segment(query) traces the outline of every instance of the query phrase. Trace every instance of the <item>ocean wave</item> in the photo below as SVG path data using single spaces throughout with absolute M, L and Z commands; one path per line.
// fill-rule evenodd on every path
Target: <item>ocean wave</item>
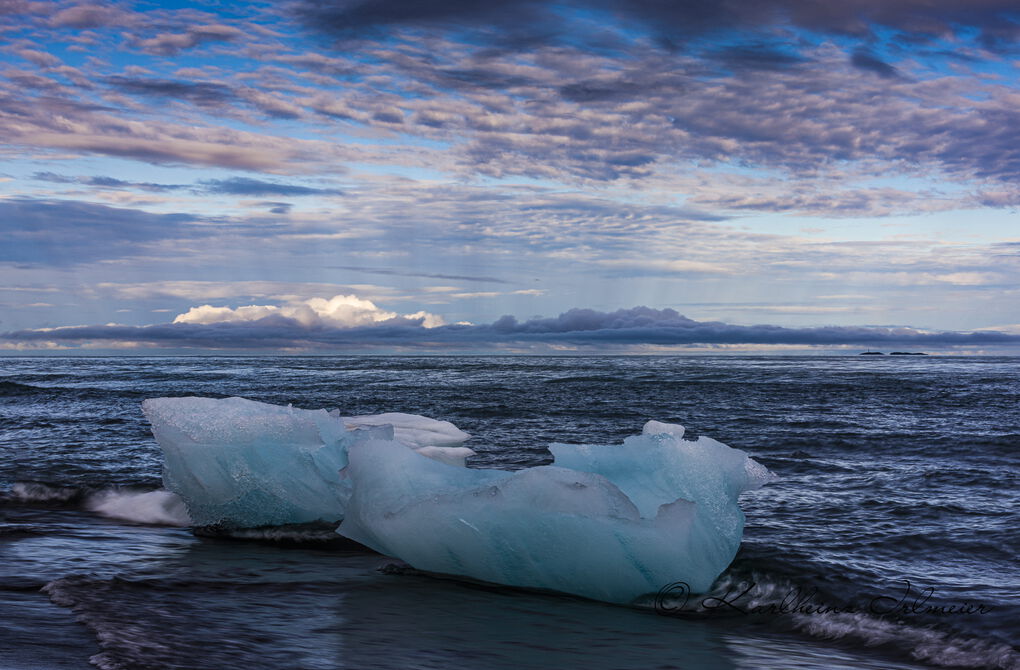
M 747 558 L 740 560 L 715 583 L 710 593 L 692 595 L 682 589 L 669 593 L 660 593 L 656 601 L 644 601 L 638 605 L 656 608 L 661 613 L 699 618 L 704 617 L 750 616 L 764 621 L 771 627 L 857 648 L 864 647 L 938 667 L 983 670 L 1020 670 L 1020 654 L 1015 647 L 1002 641 L 954 629 L 919 614 L 916 622 L 892 613 L 873 612 L 849 599 L 841 598 L 828 590 L 806 585 L 799 579 L 789 577 L 796 572 L 791 561 L 767 559 L 763 562 L 778 568 L 778 574 L 752 569 Z M 839 585 L 831 584 L 832 590 L 842 591 Z
M 792 615 L 797 629 L 814 637 L 828 640 L 863 644 L 869 647 L 888 647 L 906 652 L 912 659 L 945 668 L 973 668 L 1003 670 L 1020 670 L 1020 654 L 1007 644 L 944 631 L 928 626 L 919 626 L 862 613 L 830 613 L 822 615 Z
M 45 389 L 27 384 L 5 380 L 0 380 L 0 397 L 5 396 L 13 396 L 24 395 L 38 392 Z
M 8 501 L 24 503 L 70 505 L 81 502 L 91 489 L 87 487 L 61 486 L 37 482 L 15 482 L 12 487 L 11 492 L 3 497 Z
M 175 494 L 162 489 L 144 492 L 112 489 L 106 489 L 93 494 L 86 499 L 85 506 L 88 510 L 109 518 L 144 524 L 184 527 L 193 525 L 184 502 Z
M 42 527 L 24 524 L 18 524 L 0 523 L 0 537 L 4 537 L 24 535 L 44 535 L 45 531 Z
M 108 518 L 142 524 L 185 527 L 193 524 L 183 501 L 173 493 L 162 489 L 151 490 L 128 487 L 63 486 L 36 482 L 16 482 L 4 498 L 6 502 L 53 506 L 82 508 Z
M 275 544 L 310 545 L 358 549 L 373 553 L 370 549 L 341 536 L 336 531 L 338 524 L 334 523 L 315 522 L 311 523 L 249 528 L 231 528 L 216 526 L 201 526 L 194 529 L 195 536 L 215 537 Z

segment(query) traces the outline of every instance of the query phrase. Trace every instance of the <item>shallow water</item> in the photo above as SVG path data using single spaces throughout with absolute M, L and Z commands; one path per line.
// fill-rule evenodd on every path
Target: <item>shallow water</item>
M 0 358 L 0 602 L 0 668 L 42 668 L 115 668 L 318 668 L 633 667 L 763 668 L 1020 667 L 1015 621 L 1020 620 L 1018 460 L 1020 445 L 1020 358 L 852 357 L 360 358 Z M 145 397 L 232 395 L 308 408 L 340 408 L 345 415 L 401 411 L 450 420 L 473 435 L 474 466 L 513 468 L 549 463 L 549 442 L 617 443 L 650 419 L 673 422 L 751 453 L 782 479 L 741 499 L 748 519 L 741 552 L 713 590 L 714 602 L 692 597 L 682 617 L 558 596 L 469 584 L 381 568 L 392 560 L 327 543 L 195 537 L 188 529 L 153 524 L 152 507 L 133 500 L 103 517 L 96 502 L 160 487 L 160 455 L 138 406 Z M 970 604 L 964 613 L 930 614 L 925 607 Z M 857 613 L 804 613 L 811 607 L 855 606 Z

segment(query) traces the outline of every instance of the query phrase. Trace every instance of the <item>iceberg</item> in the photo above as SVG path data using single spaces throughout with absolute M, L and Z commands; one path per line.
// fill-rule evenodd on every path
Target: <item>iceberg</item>
M 621 445 L 552 445 L 555 464 L 515 471 L 454 468 L 387 441 L 368 439 L 349 446 L 349 463 L 341 475 L 352 485 L 344 520 L 336 532 L 384 554 L 394 556 L 423 571 L 456 575 L 512 586 L 554 590 L 614 603 L 630 603 L 673 582 L 685 581 L 693 592 L 705 592 L 732 560 L 741 542 L 744 518 L 737 501 L 739 493 L 761 486 L 774 476 L 744 452 L 704 437 L 696 441 L 684 440 L 682 426 L 649 421 L 642 435 L 629 438 Z
M 267 404 L 236 397 L 223 399 L 185 397 L 147 399 L 141 405 L 164 455 L 163 485 L 183 500 L 195 525 L 244 528 L 325 521 L 333 523 L 342 519 L 352 486 L 337 473 L 348 465 L 348 447 L 366 439 L 390 442 L 412 454 L 413 450 L 449 465 L 462 465 L 473 450 L 453 445 L 470 437 L 449 423 L 415 415 L 392 413 L 384 415 L 342 418 L 337 411 L 309 410 Z
M 513 586 L 552 590 L 614 603 L 630 603 L 677 581 L 687 582 L 692 592 L 705 592 L 734 558 L 742 537 L 744 519 L 737 496 L 769 481 L 774 476 L 744 452 L 705 437 L 686 441 L 682 426 L 651 421 L 621 445 L 551 444 L 554 464 L 515 471 L 465 468 L 465 458 L 475 452 L 458 444 L 471 437 L 450 423 L 403 413 L 342 417 L 339 411 L 309 410 L 265 404 L 241 398 L 218 399 L 189 397 L 148 399 L 142 406 L 164 455 L 164 486 L 183 500 L 194 525 L 240 529 L 317 522 L 340 523 L 337 533 L 422 570 Z

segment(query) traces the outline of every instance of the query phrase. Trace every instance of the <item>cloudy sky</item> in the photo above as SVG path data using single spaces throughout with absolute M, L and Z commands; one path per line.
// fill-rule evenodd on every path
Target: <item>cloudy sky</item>
M 290 351 L 771 351 L 905 348 L 967 352 L 1020 352 L 1020 15 L 1015 0 L 593 0 L 237 2 L 222 0 L 107 2 L 0 0 L 0 352 L 273 350 Z

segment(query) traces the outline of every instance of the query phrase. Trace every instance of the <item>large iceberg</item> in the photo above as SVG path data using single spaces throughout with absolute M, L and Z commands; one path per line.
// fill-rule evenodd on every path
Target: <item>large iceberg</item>
M 323 521 L 334 522 L 341 520 L 351 491 L 350 481 L 340 478 L 339 471 L 347 466 L 347 451 L 351 445 L 367 439 L 390 441 L 399 448 L 453 465 L 464 465 L 464 459 L 475 452 L 463 447 L 452 446 L 470 437 L 452 424 L 415 415 L 394 413 L 384 415 L 343 418 L 339 413 L 279 406 L 238 398 L 217 399 L 194 397 L 148 399 L 141 406 L 152 426 L 153 433 L 164 454 L 163 478 L 165 487 L 183 499 L 196 526 L 219 526 L 238 528 Z
M 553 465 L 510 471 L 464 468 L 464 458 L 474 452 L 458 445 L 469 436 L 449 423 L 407 414 L 342 417 L 339 411 L 309 410 L 270 405 L 239 398 L 216 399 L 191 397 L 147 399 L 142 407 L 164 452 L 164 484 L 184 501 L 196 526 L 216 525 L 235 529 L 343 519 L 337 532 L 378 551 L 399 558 L 420 570 L 457 575 L 513 586 L 548 589 L 615 603 L 627 603 L 681 580 L 695 592 L 705 592 L 734 557 L 741 540 L 744 519 L 737 496 L 768 481 L 773 475 L 742 452 L 710 439 L 684 440 L 682 426 L 648 421 L 641 435 L 627 438 L 621 446 L 552 444 Z
M 366 440 L 349 446 L 349 464 L 342 474 L 353 489 L 338 533 L 425 571 L 458 575 L 513 586 L 549 589 L 616 603 L 627 603 L 677 581 L 685 581 L 694 592 L 704 592 L 733 559 L 742 538 L 743 515 L 736 500 L 740 493 L 765 484 L 773 475 L 742 452 L 707 438 L 686 442 L 681 426 L 649 421 L 642 435 L 628 438 L 622 446 L 553 445 L 555 464 L 512 472 L 448 467 L 384 440 Z

